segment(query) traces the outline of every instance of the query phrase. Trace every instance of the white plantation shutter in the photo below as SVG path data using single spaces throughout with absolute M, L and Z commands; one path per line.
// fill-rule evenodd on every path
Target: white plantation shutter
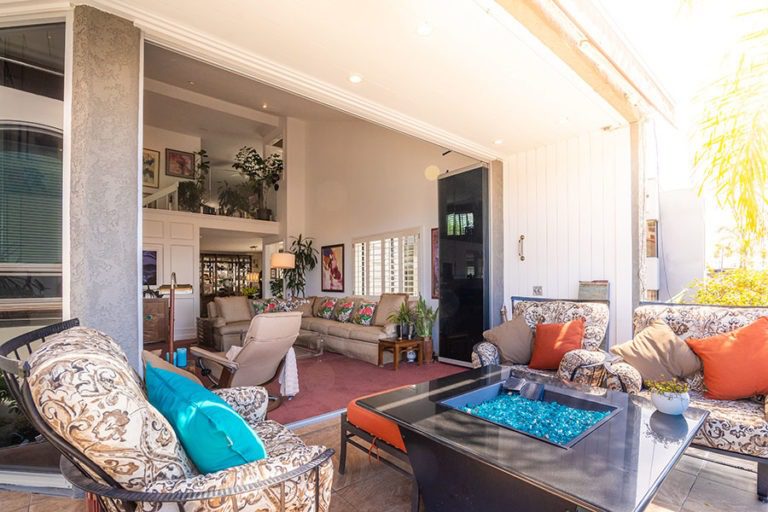
M 419 234 L 417 230 L 371 237 L 354 242 L 354 294 L 373 296 L 383 293 L 407 293 L 414 296 L 418 295 L 418 250 Z

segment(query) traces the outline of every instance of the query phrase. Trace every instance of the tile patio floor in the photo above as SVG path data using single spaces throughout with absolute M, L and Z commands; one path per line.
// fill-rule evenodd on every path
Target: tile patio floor
M 667 479 L 651 505 L 646 510 L 650 512 L 706 512 L 710 511 L 745 512 L 768 512 L 768 505 L 758 502 L 755 495 L 756 468 L 754 464 L 721 457 L 693 449 L 683 458 Z M 350 446 L 346 475 L 335 474 L 331 512 L 409 512 L 411 487 L 409 479 L 380 463 L 369 462 L 368 455 Z M 84 510 L 83 501 L 69 499 L 0 491 L 0 512 L 74 512 Z M 337 419 L 304 428 L 297 431 L 308 444 L 323 444 L 339 451 L 339 421 Z M 719 464 L 724 461 L 739 468 Z M 333 460 L 337 468 L 338 456 Z

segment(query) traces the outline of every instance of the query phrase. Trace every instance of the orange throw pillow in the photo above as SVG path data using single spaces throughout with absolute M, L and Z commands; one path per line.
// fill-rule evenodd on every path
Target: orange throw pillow
M 704 382 L 707 389 L 706 396 L 713 399 L 726 400 L 733 400 L 768 394 L 768 321 L 768 317 L 762 317 L 751 324 L 731 332 L 700 339 L 689 339 L 685 341 L 701 360 L 703 364 Z
M 585 326 L 584 319 L 577 319 L 569 322 L 558 324 L 538 324 L 535 329 L 535 334 L 532 357 L 528 368 L 543 370 L 557 370 L 564 355 L 569 351 L 582 348 Z

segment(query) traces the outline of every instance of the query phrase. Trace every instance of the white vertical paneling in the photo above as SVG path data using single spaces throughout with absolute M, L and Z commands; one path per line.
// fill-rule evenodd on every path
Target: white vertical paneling
M 631 337 L 631 284 L 632 280 L 631 201 L 631 162 L 629 129 L 625 127 L 607 132 L 599 131 L 548 146 L 512 155 L 505 162 L 504 196 L 505 234 L 505 298 L 515 295 L 532 296 L 533 286 L 542 285 L 545 298 L 576 298 L 579 280 L 609 280 L 611 288 L 611 344 Z M 525 261 L 519 261 L 517 244 L 520 234 L 525 236 Z

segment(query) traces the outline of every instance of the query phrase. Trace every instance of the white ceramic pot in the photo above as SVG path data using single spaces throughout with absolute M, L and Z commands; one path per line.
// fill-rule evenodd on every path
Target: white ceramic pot
M 416 361 L 417 355 L 415 351 L 411 350 L 410 350 L 406 352 L 406 357 L 408 362 L 412 363 Z
M 651 392 L 651 401 L 658 411 L 666 414 L 675 415 L 681 415 L 689 408 L 690 398 L 688 393 L 661 393 Z

